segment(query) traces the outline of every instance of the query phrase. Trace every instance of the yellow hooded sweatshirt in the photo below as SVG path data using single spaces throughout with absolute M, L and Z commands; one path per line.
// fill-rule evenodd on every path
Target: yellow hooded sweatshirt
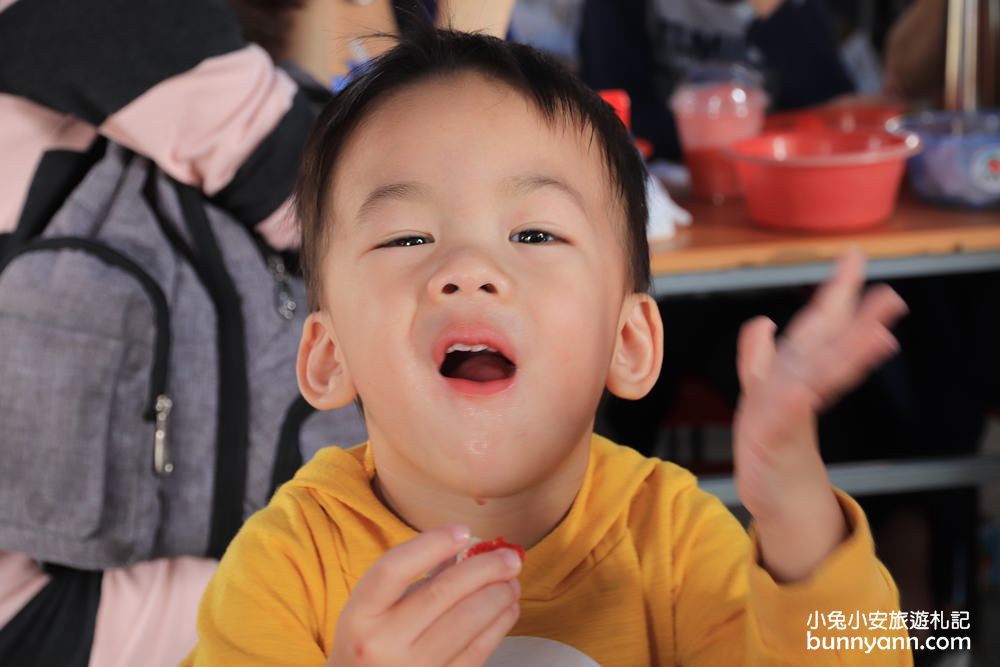
M 851 498 L 837 492 L 852 532 L 806 581 L 779 586 L 756 562 L 756 546 L 719 499 L 698 489 L 694 475 L 671 463 L 648 458 L 594 435 L 589 468 L 569 514 L 552 532 L 528 551 L 521 575 L 521 617 L 495 657 L 502 664 L 559 665 L 728 667 L 742 665 L 912 665 L 905 630 L 869 630 L 857 619 L 872 612 L 885 614 L 898 609 L 898 594 L 890 575 L 877 560 L 863 512 Z M 333 645 L 338 617 L 353 587 L 377 558 L 417 534 L 381 504 L 372 491 L 373 461 L 367 444 L 347 450 L 325 448 L 276 494 L 269 505 L 249 520 L 227 551 L 203 598 L 198 621 L 199 644 L 184 664 L 322 666 Z M 854 639 L 854 649 L 823 649 L 819 641 L 837 634 Z M 842 612 L 848 627 L 829 630 L 817 621 Z

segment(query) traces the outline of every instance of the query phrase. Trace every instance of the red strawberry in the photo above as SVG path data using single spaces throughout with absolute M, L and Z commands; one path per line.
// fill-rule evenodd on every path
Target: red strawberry
M 525 559 L 525 551 L 520 545 L 507 542 L 501 535 L 493 540 L 488 540 L 478 541 L 463 552 L 457 557 L 459 562 L 468 558 L 485 553 L 504 548 L 512 550 L 516 552 L 523 563 Z

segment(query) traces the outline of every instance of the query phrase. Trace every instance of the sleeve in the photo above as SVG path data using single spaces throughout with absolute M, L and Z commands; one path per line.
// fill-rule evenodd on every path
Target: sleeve
M 194 644 L 194 613 L 207 581 L 217 565 L 212 560 L 188 557 L 159 559 L 101 573 L 51 567 L 51 575 L 27 555 L 0 551 L 0 664 L 88 664 L 97 665 L 147 665 L 151 667 L 175 665 Z
M 0 92 L 23 97 L 54 111 L 74 116 L 96 127 L 104 136 L 150 158 L 177 180 L 199 187 L 240 220 L 253 225 L 276 212 L 292 191 L 299 157 L 315 112 L 293 81 L 275 67 L 263 49 L 243 42 L 239 26 L 224 0 L 177 0 L 169 3 L 150 0 L 77 2 L 73 0 L 19 0 L 0 12 Z
M 33 598 L 42 590 L 49 581 L 49 577 L 33 559 L 26 555 L 12 552 L 0 551 L 0 629 L 7 625 L 8 621 L 16 615 Z
M 195 621 L 197 608 L 207 583 L 217 567 L 217 562 L 210 559 L 187 557 L 174 557 L 137 563 L 127 568 L 115 569 L 104 572 L 95 624 L 89 665 L 118 665 L 175 666 L 195 644 Z
M 305 492 L 300 496 L 281 490 L 269 506 L 251 517 L 228 548 L 202 599 L 197 622 L 198 644 L 181 665 L 198 666 L 240 665 L 247 667 L 271 665 L 321 667 L 331 649 L 336 619 L 327 618 L 327 609 L 342 609 L 349 594 L 346 583 L 339 573 L 323 572 L 332 564 L 329 554 L 337 552 L 330 534 L 329 521 L 321 522 L 322 512 Z M 327 554 L 321 563 L 320 553 Z
M 618 88 L 626 90 L 631 98 L 633 134 L 653 143 L 655 157 L 674 159 L 680 158 L 680 148 L 673 117 L 657 89 L 650 39 L 647 29 L 647 7 L 644 1 L 585 0 L 579 41 L 580 77 L 593 89 Z
M 873 542 L 862 510 L 852 499 L 838 491 L 838 499 L 850 526 L 850 536 L 804 581 L 778 585 L 757 562 L 757 544 L 751 530 L 751 539 L 718 499 L 693 489 L 675 508 L 674 568 L 677 581 L 674 598 L 679 663 L 691 667 L 705 667 L 722 664 L 743 664 L 756 666 L 831 665 L 878 665 L 889 667 L 912 665 L 912 656 L 905 630 L 866 628 L 867 618 L 898 613 L 898 593 L 890 575 L 875 557 Z M 820 613 L 826 618 L 844 616 L 844 629 L 830 632 L 815 623 Z M 829 639 L 839 634 L 848 642 L 835 645 Z M 865 615 L 866 623 L 851 621 Z
M 774 107 L 780 109 L 791 109 L 823 103 L 834 97 L 852 92 L 854 87 L 839 56 L 831 22 L 824 6 L 819 0 L 786 0 L 766 19 L 753 21 L 748 32 L 748 42 L 760 52 L 769 81 Z

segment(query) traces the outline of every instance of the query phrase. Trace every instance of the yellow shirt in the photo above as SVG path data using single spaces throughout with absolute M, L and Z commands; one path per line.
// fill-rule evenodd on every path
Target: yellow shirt
M 718 498 L 698 489 L 694 475 L 673 464 L 648 458 L 594 435 L 589 468 L 571 510 L 559 526 L 528 551 L 520 579 L 522 587 L 521 615 L 510 635 L 540 638 L 570 646 L 604 667 L 650 665 L 722 666 L 741 665 L 912 665 L 910 650 L 809 650 L 806 625 L 815 637 L 824 634 L 816 613 L 887 612 L 898 609 L 898 594 L 890 575 L 877 560 L 863 512 L 849 496 L 837 494 L 851 528 L 850 535 L 806 581 L 778 586 L 756 562 L 752 540 Z M 277 492 L 269 505 L 250 519 L 231 544 L 205 594 L 198 618 L 199 643 L 185 665 L 322 665 L 332 648 L 339 613 L 360 576 L 387 550 L 416 534 L 380 503 L 372 491 L 373 463 L 367 444 L 348 450 L 324 449 Z M 906 637 L 905 630 L 868 632 L 863 626 L 846 634 L 867 637 Z

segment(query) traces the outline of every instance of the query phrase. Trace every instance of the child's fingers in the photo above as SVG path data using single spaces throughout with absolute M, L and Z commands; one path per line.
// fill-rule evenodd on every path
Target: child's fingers
M 852 328 L 838 345 L 836 351 L 841 363 L 832 366 L 826 381 L 825 394 L 831 398 L 841 395 L 861 382 L 872 370 L 898 351 L 898 343 L 890 331 L 882 324 L 874 324 L 869 326 Z
M 750 320 L 742 325 L 739 335 L 737 347 L 737 367 L 739 379 L 744 392 L 749 392 L 766 376 L 775 356 L 775 348 L 774 335 L 777 327 L 775 323 L 768 318 L 762 316 Z
M 872 287 L 865 295 L 857 312 L 856 321 L 860 323 L 868 323 L 877 322 L 889 327 L 909 311 L 905 302 L 897 292 L 887 285 L 881 284 Z
M 494 650 L 516 621 L 519 611 L 518 601 L 520 589 L 515 580 L 513 586 L 506 582 L 491 585 L 466 598 L 438 619 L 413 645 L 413 653 L 417 656 L 424 656 L 439 664 L 458 665 L 481 665 Z
M 511 580 L 516 578 L 521 568 L 520 557 L 513 551 L 506 548 L 473 557 L 443 571 L 436 576 L 427 580 L 397 605 L 386 619 L 387 624 L 410 632 L 415 636 L 419 636 L 457 605 L 461 604 L 479 591 L 493 584 L 501 583 L 505 585 Z
M 446 526 L 427 531 L 408 541 L 389 550 L 362 576 L 351 595 L 349 602 L 355 613 L 370 616 L 381 615 L 403 597 L 410 582 L 422 576 L 449 558 L 453 558 L 469 541 L 469 530 L 463 526 Z
M 857 332 L 876 327 L 888 328 L 907 311 L 906 304 L 898 294 L 887 285 L 877 285 L 868 290 L 852 315 L 835 330 L 831 329 L 821 333 L 819 338 L 812 340 L 785 335 L 786 348 L 799 351 L 792 359 L 785 359 L 785 366 L 793 365 L 798 376 L 820 388 L 824 386 L 831 367 L 835 370 L 850 362 L 853 344 L 865 338 Z M 804 313 L 802 317 L 817 317 L 817 313 Z
M 455 557 L 450 557 L 430 570 L 427 574 L 420 579 L 411 583 L 404 592 L 403 596 L 401 596 L 401 601 L 419 589 L 443 571 L 455 565 Z
M 821 399 L 821 403 L 825 405 L 852 388 L 873 369 L 898 350 L 898 344 L 888 328 L 906 311 L 905 302 L 890 288 L 883 285 L 869 290 L 849 325 L 835 337 L 822 346 L 813 348 L 807 358 L 799 359 L 794 370 L 799 380 L 809 385 Z
M 886 285 L 872 287 L 866 295 L 852 324 L 831 347 L 830 352 L 838 361 L 831 369 L 827 382 L 834 393 L 842 393 L 861 380 L 864 376 L 898 350 L 898 343 L 888 328 L 907 312 L 906 304 L 896 292 Z
M 858 306 L 858 300 L 865 281 L 865 256 L 857 247 L 851 247 L 840 256 L 835 265 L 833 273 L 820 287 L 808 304 L 792 321 L 787 328 L 786 335 L 804 344 L 822 341 L 834 335 L 845 326 L 853 317 Z
M 485 630 L 469 644 L 463 652 L 449 663 L 447 667 L 479 667 L 484 664 L 495 651 L 517 622 L 520 612 L 518 604 L 514 604 L 503 610 Z
M 842 253 L 838 258 L 835 265 L 833 274 L 822 286 L 815 295 L 815 299 L 822 309 L 839 313 L 852 314 L 856 308 L 859 294 L 864 285 L 865 280 L 866 260 L 864 253 L 856 246 L 852 246 Z

